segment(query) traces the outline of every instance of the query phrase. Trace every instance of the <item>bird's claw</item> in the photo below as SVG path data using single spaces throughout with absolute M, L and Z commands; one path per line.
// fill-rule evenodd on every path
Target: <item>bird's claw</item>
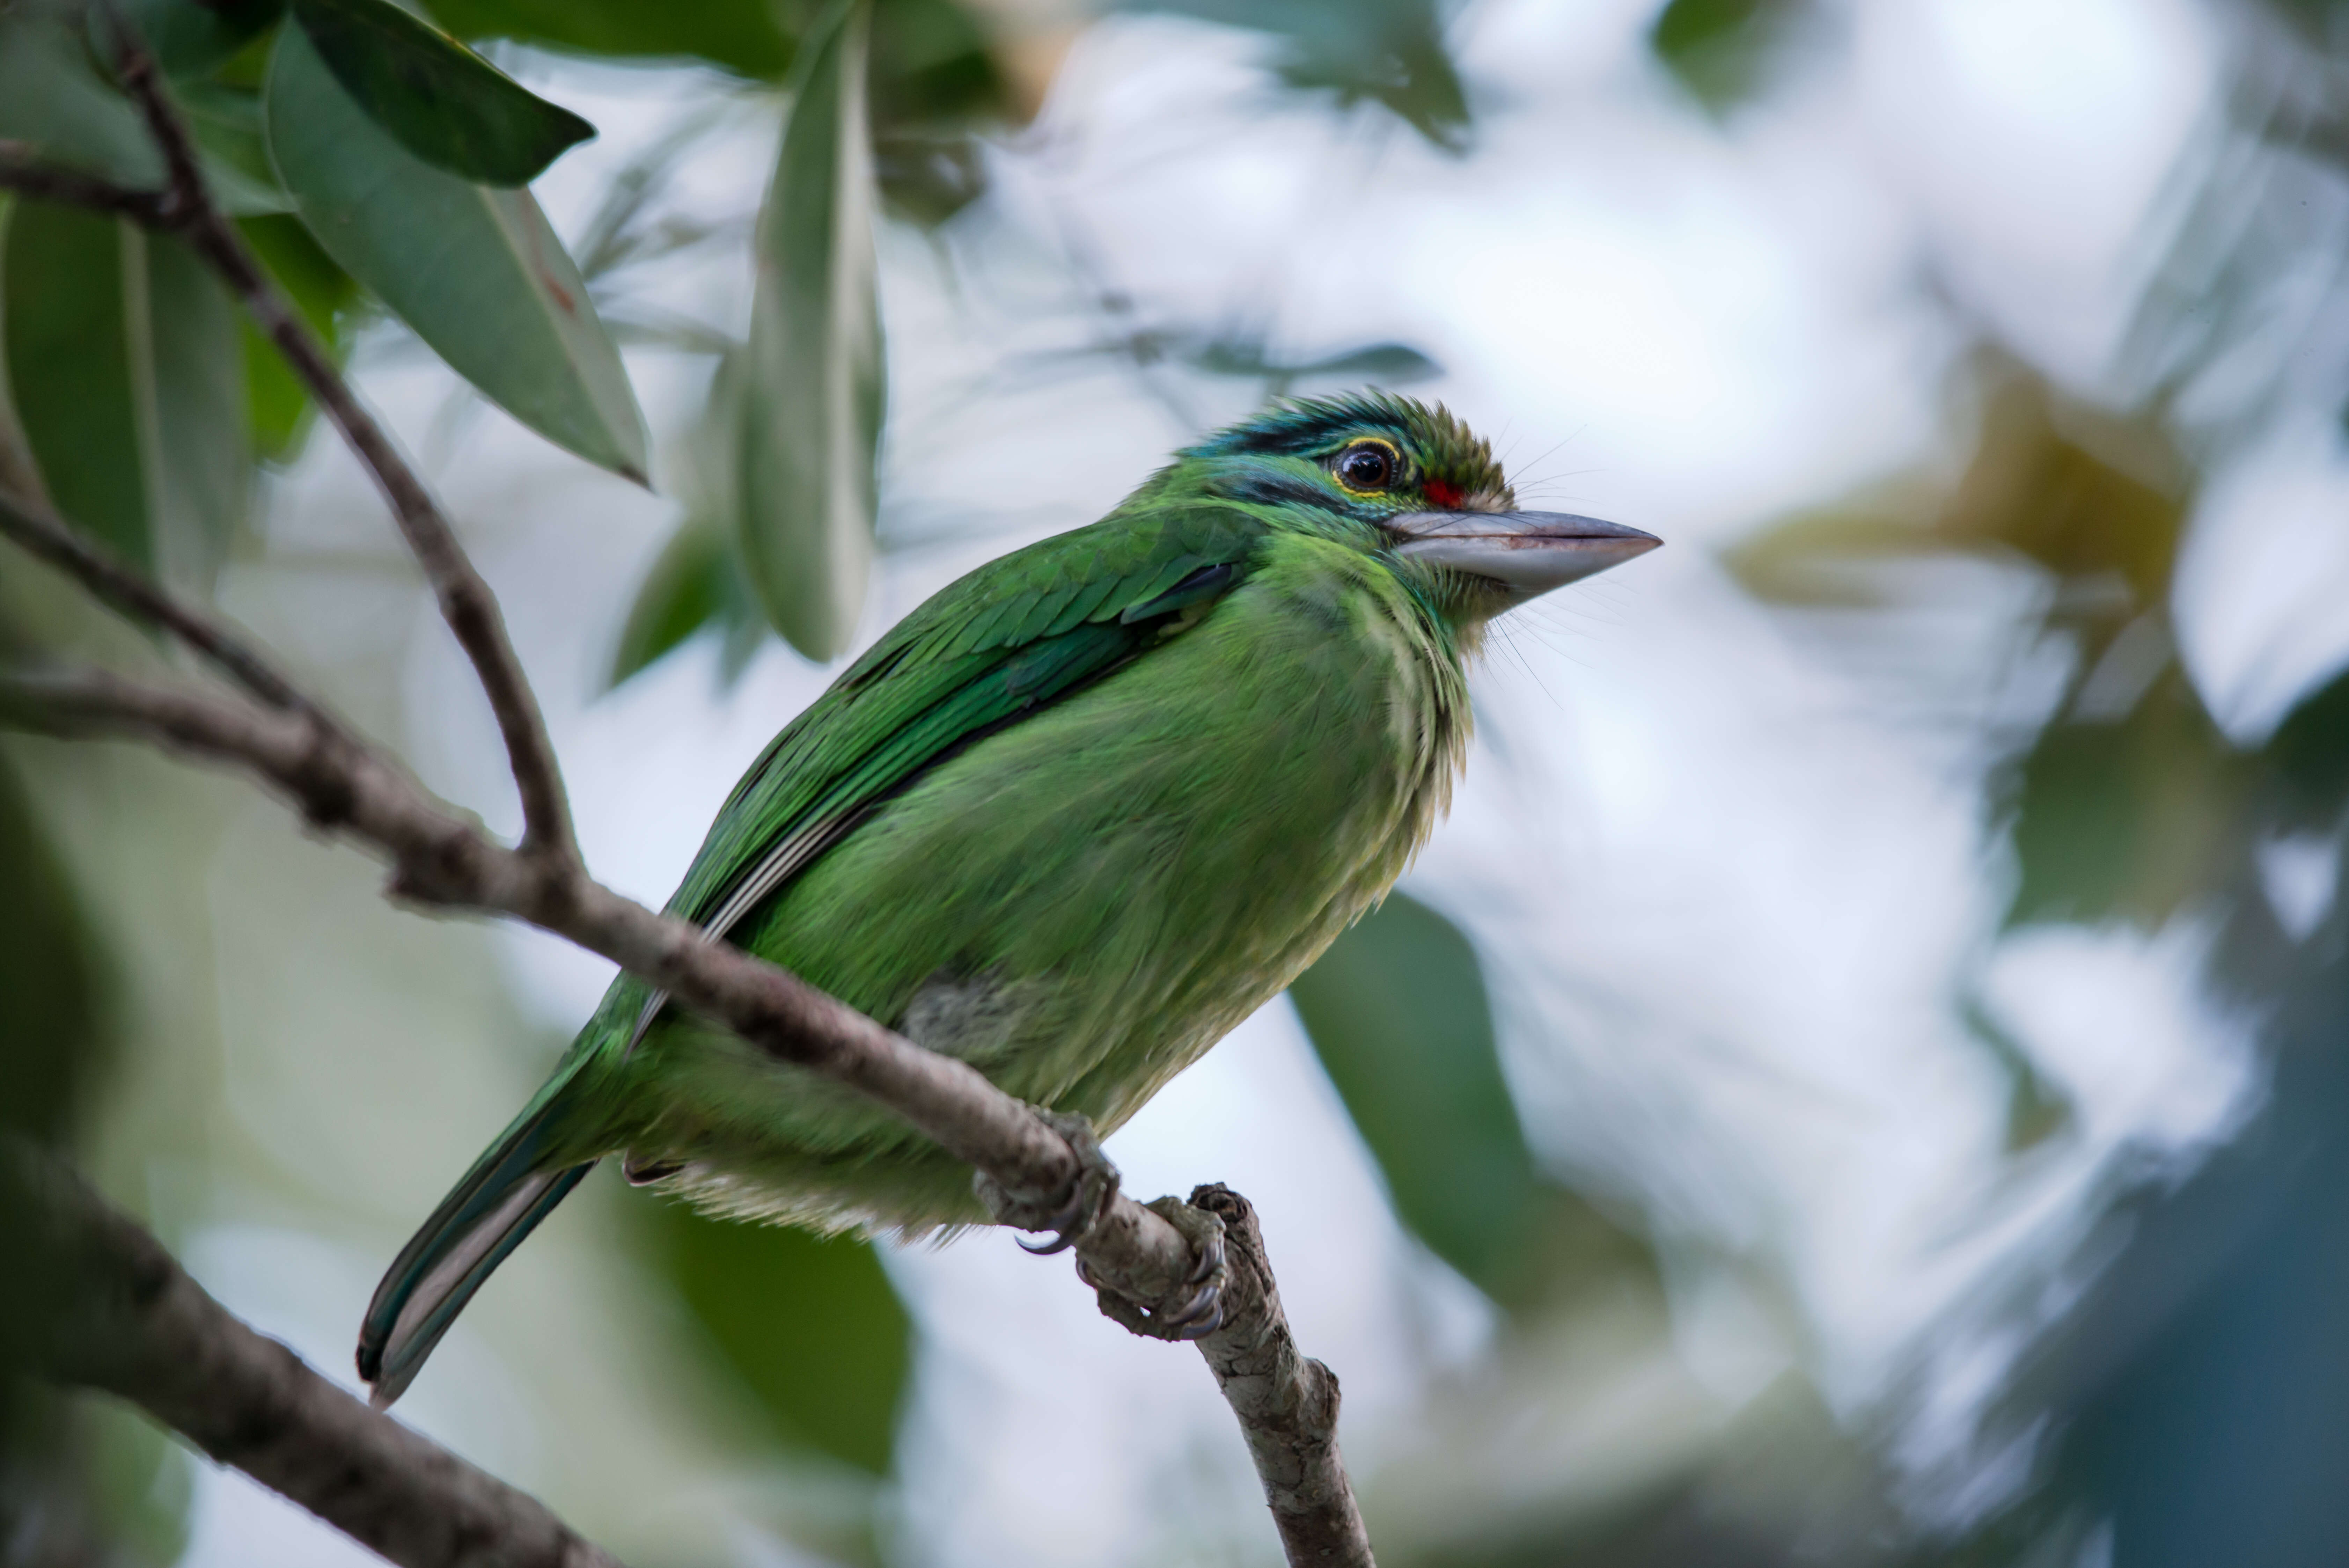
M 1080 1169 L 1064 1199 L 1048 1206 L 1018 1199 L 983 1172 L 974 1177 L 974 1189 L 998 1222 L 1023 1230 L 1054 1231 L 1054 1240 L 1038 1245 L 1020 1240 L 1018 1244 L 1034 1255 L 1051 1255 L 1075 1247 L 1096 1226 L 1118 1194 L 1121 1176 L 1103 1153 L 1088 1118 L 1038 1107 L 1037 1114 L 1064 1137 L 1079 1156 Z
M 1194 1247 L 1197 1257 L 1191 1272 L 1166 1298 L 1153 1306 L 1141 1305 L 1096 1278 L 1080 1257 L 1075 1263 L 1079 1279 L 1096 1291 L 1102 1312 L 1137 1334 L 1170 1340 L 1196 1340 L 1215 1332 L 1224 1322 L 1224 1294 L 1230 1279 L 1221 1217 L 1169 1196 L 1145 1205 L 1182 1232 Z

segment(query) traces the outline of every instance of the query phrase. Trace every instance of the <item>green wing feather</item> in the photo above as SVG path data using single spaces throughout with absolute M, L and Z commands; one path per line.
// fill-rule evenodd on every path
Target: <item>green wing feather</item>
M 958 749 L 1034 711 L 1145 651 L 1173 618 L 1240 582 L 1267 525 L 1248 511 L 1195 504 L 1126 511 L 999 558 L 955 582 L 905 618 L 777 737 L 735 788 L 668 909 L 722 933 L 776 892 L 893 794 Z

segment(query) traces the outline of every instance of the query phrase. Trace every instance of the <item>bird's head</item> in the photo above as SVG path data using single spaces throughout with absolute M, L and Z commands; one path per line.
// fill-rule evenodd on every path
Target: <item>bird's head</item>
M 1377 557 L 1413 587 L 1424 602 L 1456 627 L 1474 627 L 1528 599 L 1651 550 L 1661 541 L 1640 530 L 1577 515 L 1517 510 L 1515 493 L 1488 444 L 1443 408 L 1385 393 L 1288 401 L 1183 452 L 1168 477 L 1217 498 L 1271 507 L 1284 524 L 1341 540 Z

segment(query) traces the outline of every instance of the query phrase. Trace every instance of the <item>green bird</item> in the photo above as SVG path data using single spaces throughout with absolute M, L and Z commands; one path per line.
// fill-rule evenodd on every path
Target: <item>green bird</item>
M 926 1048 L 962 1057 L 1007 1092 L 1107 1134 L 1292 979 L 1391 888 L 1446 805 L 1471 731 L 1465 666 L 1499 612 L 1655 547 L 1653 535 L 1578 516 L 1522 512 L 1490 448 L 1440 406 L 1365 393 L 1284 404 L 1182 452 L 1102 520 L 999 557 L 947 587 L 892 628 L 767 746 L 724 805 L 668 910 L 803 978 Z M 379 1406 L 397 1397 L 484 1279 L 604 1157 L 620 1155 L 629 1178 L 725 1213 L 835 1231 L 919 1234 L 991 1219 L 968 1168 L 874 1103 L 808 1071 L 779 1064 L 623 973 L 540 1091 L 402 1250 L 369 1304 L 357 1358 Z

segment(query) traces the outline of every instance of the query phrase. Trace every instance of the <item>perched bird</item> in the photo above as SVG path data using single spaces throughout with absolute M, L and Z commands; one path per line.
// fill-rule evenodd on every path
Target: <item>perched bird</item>
M 1651 535 L 1581 517 L 1522 512 L 1490 448 L 1440 406 L 1367 393 L 1285 404 L 1184 451 L 1101 521 L 995 559 L 946 587 L 895 626 L 777 736 L 733 790 L 668 910 L 796 973 L 926 1047 L 966 1059 L 1007 1092 L 1108 1133 L 1293 978 L 1392 885 L 1446 805 L 1471 730 L 1464 667 L 1496 614 L 1654 547 Z M 378 1288 L 363 1324 L 357 1363 L 379 1406 L 398 1397 L 471 1293 L 600 1158 L 621 1155 L 630 1178 L 729 1213 L 817 1227 L 916 1233 L 990 1219 L 965 1167 L 874 1103 L 809 1072 L 777 1063 L 622 974 L 541 1090 L 405 1247 Z

